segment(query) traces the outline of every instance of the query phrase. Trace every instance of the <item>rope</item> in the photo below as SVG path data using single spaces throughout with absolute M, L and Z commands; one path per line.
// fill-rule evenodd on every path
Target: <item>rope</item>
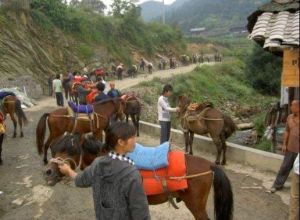
M 75 167 L 74 171 L 75 170 L 79 168 L 79 170 L 82 164 L 83 156 L 81 152 L 80 157 L 79 164 L 77 165 L 76 161 L 74 159 L 70 158 L 66 158 L 64 159 L 60 157 L 52 158 L 51 157 L 50 162 L 57 163 L 58 165 L 67 164 L 69 164 L 71 167 L 70 163 L 68 163 L 68 161 L 72 162 L 75 166 Z
M 207 171 L 205 172 L 199 173 L 197 174 L 187 175 L 176 177 L 171 176 L 169 177 L 162 177 L 156 176 L 156 178 L 160 179 L 158 178 L 169 180 L 177 180 L 179 181 L 185 179 L 190 179 L 199 177 L 215 173 L 212 171 Z M 152 179 L 152 177 L 143 177 L 143 179 Z

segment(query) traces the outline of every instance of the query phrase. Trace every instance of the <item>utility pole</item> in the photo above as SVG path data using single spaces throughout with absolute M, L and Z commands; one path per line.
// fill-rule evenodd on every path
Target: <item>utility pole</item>
M 164 0 L 162 0 L 163 6 L 162 15 L 162 19 L 164 25 L 165 23 L 165 7 Z

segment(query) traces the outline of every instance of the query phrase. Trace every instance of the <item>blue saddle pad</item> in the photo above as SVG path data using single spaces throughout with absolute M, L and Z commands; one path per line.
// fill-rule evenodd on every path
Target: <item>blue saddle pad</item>
M 73 102 L 69 101 L 68 104 L 75 113 L 84 113 L 89 114 L 93 112 L 93 106 L 88 104 L 89 105 L 77 105 Z
M 0 94 L 0 99 L 2 99 L 6 97 L 7 96 L 11 95 L 12 96 L 16 96 L 13 92 L 3 91 L 1 91 Z
M 157 147 L 146 147 L 141 145 L 137 143 L 133 152 L 127 154 L 128 157 L 134 161 L 135 165 L 138 169 L 151 170 L 153 170 L 169 166 L 168 162 L 168 158 L 169 146 L 170 146 L 169 142 L 166 142 Z

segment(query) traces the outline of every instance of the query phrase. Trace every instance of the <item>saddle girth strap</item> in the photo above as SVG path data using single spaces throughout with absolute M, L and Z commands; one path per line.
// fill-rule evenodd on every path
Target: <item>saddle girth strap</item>
M 174 198 L 170 192 L 169 191 L 167 185 L 167 180 L 166 178 L 162 178 L 161 182 L 162 182 L 163 189 L 165 194 L 167 194 L 168 200 L 168 202 L 174 207 L 172 208 L 179 209 L 179 208 L 176 204 L 174 200 Z

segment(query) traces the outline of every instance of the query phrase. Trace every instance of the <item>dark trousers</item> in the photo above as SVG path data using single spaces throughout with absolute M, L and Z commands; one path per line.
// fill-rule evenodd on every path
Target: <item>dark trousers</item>
M 290 172 L 293 167 L 293 165 L 298 153 L 291 152 L 287 151 L 284 157 L 284 159 L 278 172 L 277 175 L 275 182 L 273 183 L 273 187 L 275 187 L 277 189 L 281 189 L 283 186 L 288 177 Z
M 169 141 L 170 137 L 171 126 L 171 122 L 169 121 L 160 121 L 161 131 L 160 140 L 160 144 L 164 143 L 165 142 Z
M 56 93 L 55 92 L 56 95 L 56 99 L 58 107 L 59 106 L 64 106 L 64 101 L 63 94 L 60 92 Z

